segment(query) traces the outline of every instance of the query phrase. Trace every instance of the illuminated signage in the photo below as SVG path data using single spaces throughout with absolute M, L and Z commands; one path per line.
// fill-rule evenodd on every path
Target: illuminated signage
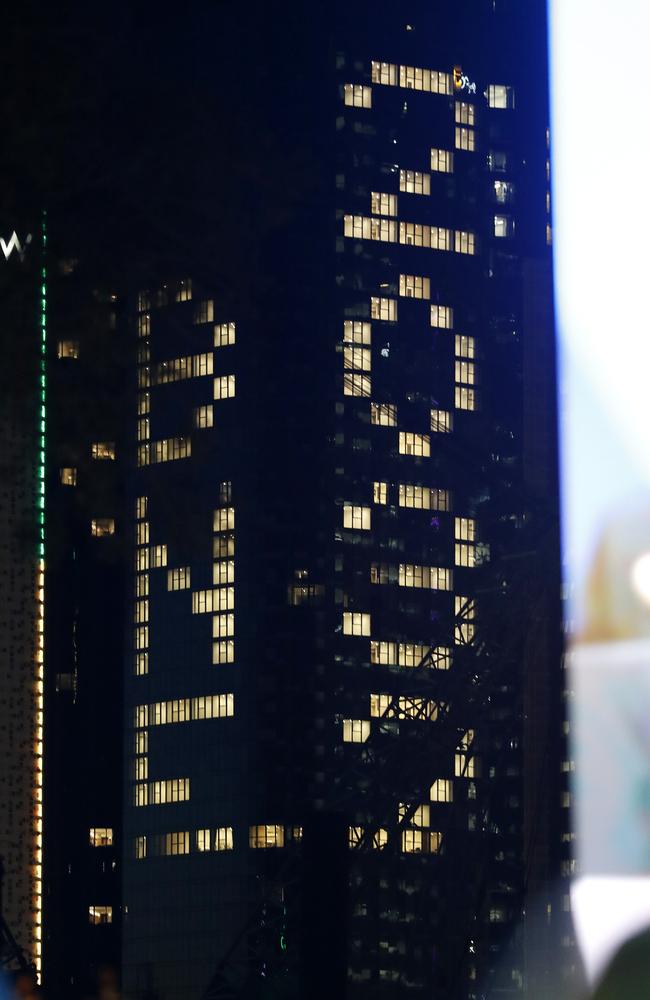
M 0 237 L 0 246 L 4 255 L 5 260 L 8 260 L 15 249 L 21 261 L 24 259 L 25 252 L 32 240 L 31 233 L 26 236 L 22 244 L 15 230 L 7 242 L 4 238 Z
M 470 94 L 476 94 L 477 87 L 476 82 L 471 82 L 468 76 L 462 72 L 462 67 L 454 67 L 453 75 L 454 81 L 454 90 L 463 90 Z

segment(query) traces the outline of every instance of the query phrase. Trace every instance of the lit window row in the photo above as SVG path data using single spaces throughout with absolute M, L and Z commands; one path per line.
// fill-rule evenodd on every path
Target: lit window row
M 214 562 L 213 567 L 213 585 L 220 586 L 234 582 L 235 568 L 234 560 L 230 559 L 222 559 Z
M 236 327 L 234 322 L 219 324 L 214 327 L 214 344 L 215 348 L 233 345 L 236 340 Z
M 161 385 L 194 377 L 198 377 L 213 374 L 213 353 L 204 353 L 197 355 L 177 358 L 161 362 L 154 368 L 151 374 L 151 385 Z
M 280 848 L 284 847 L 285 837 L 284 827 L 280 825 L 275 825 L 263 824 L 249 827 L 249 847 L 255 849 L 276 848 Z
M 226 611 L 234 609 L 234 587 L 230 586 L 226 586 L 205 590 L 192 592 L 192 614 L 198 614 Z
M 369 346 L 371 343 L 371 325 L 369 322 L 345 320 L 344 323 L 343 339 L 345 343 L 350 343 Z
M 235 397 L 236 381 L 235 374 L 219 376 L 214 379 L 213 394 L 214 399 L 217 400 Z
M 191 456 L 191 439 L 183 437 L 174 437 L 139 445 L 138 449 L 137 460 L 140 467 L 148 465 L 183 459 Z
M 475 344 L 475 338 L 470 336 L 455 334 L 455 351 L 456 357 L 471 359 L 474 359 L 476 351 Z
M 224 532 L 216 534 L 213 538 L 213 555 L 215 559 L 228 557 L 234 555 L 235 549 L 235 539 L 234 532 Z
M 402 851 L 405 853 L 427 853 L 434 854 L 439 853 L 442 837 L 441 833 L 432 831 L 426 831 L 415 829 L 407 829 L 402 831 Z
M 399 506 L 412 508 L 442 511 L 449 511 L 451 506 L 451 496 L 448 490 L 399 483 Z
M 475 628 L 476 610 L 475 603 L 473 599 L 463 595 L 455 595 L 454 602 L 454 612 L 456 619 L 454 630 L 454 642 L 458 645 L 466 645 L 473 642 L 475 635 Z
M 430 164 L 431 170 L 444 173 L 453 173 L 453 152 L 438 148 L 431 148 L 430 155 Z
M 368 217 L 359 215 L 344 215 L 344 236 L 357 239 L 366 239 L 387 242 L 399 242 L 400 244 L 424 247 L 436 250 L 451 251 L 453 246 L 454 252 L 473 255 L 476 251 L 475 233 L 421 224 L 402 222 L 397 222 L 389 219 Z
M 453 414 L 449 411 L 437 409 L 431 409 L 431 428 L 432 432 L 441 433 L 451 433 L 453 429 Z
M 89 842 L 91 847 L 105 847 L 113 845 L 113 828 L 90 828 L 89 833 Z
M 349 503 L 344 503 L 343 508 L 343 527 L 355 530 L 371 530 L 371 508 L 367 506 L 357 505 Z
M 413 564 L 399 564 L 398 582 L 400 586 L 407 587 L 443 590 L 448 591 L 452 589 L 452 571 L 446 568 Z
M 92 459 L 101 460 L 115 460 L 116 455 L 114 442 L 96 442 L 91 445 L 91 455 Z
M 458 124 L 474 127 L 476 123 L 475 107 L 474 104 L 461 101 L 455 101 L 455 123 Z
M 445 95 L 452 95 L 451 75 L 447 73 L 423 68 L 373 61 L 371 61 L 371 74 L 372 82 L 383 85 L 399 86 L 404 88 Z
M 494 236 L 497 238 L 512 238 L 515 234 L 515 222 L 513 218 L 507 215 L 498 214 L 494 216 Z
M 288 603 L 292 606 L 299 606 L 304 604 L 319 603 L 325 594 L 325 587 L 321 584 L 311 584 L 307 585 L 293 584 L 288 587 Z
M 342 724 L 343 742 L 352 743 L 361 743 L 366 742 L 370 735 L 371 731 L 371 724 L 369 720 L 351 719 L 343 719 Z
M 112 518 L 97 518 L 91 520 L 91 535 L 94 537 L 102 537 L 116 534 L 115 533 L 115 520 Z
M 422 195 L 430 195 L 430 174 L 417 171 L 400 169 L 400 175 L 399 188 L 401 192 L 412 193 Z
M 428 434 L 424 434 L 399 431 L 399 453 L 417 457 L 430 457 L 430 438 Z
M 397 195 L 378 192 L 371 192 L 371 214 L 394 216 L 398 215 Z
M 430 306 L 430 325 L 435 328 L 450 329 L 453 327 L 453 310 L 451 307 L 437 304 Z
M 189 589 L 191 580 L 191 574 L 190 567 L 180 567 L 168 570 L 167 579 L 167 587 L 168 591 L 175 591 Z
M 137 807 L 152 805 L 168 804 L 186 801 L 190 800 L 190 778 L 176 778 L 135 784 L 133 791 L 133 804 Z
M 372 88 L 368 86 L 357 84 L 346 83 L 343 87 L 344 105 L 349 106 L 368 109 L 372 107 Z
M 90 905 L 88 908 L 88 918 L 90 923 L 94 925 L 100 925 L 111 924 L 113 920 L 113 908 L 109 905 Z
M 430 801 L 435 802 L 449 803 L 453 801 L 453 783 L 450 779 L 438 778 L 432 785 L 430 789 Z
M 455 148 L 464 151 L 476 151 L 476 134 L 474 129 L 460 126 L 456 126 L 455 131 Z
M 348 830 L 348 846 L 353 849 L 357 847 L 362 841 L 365 834 L 365 828 L 361 826 L 350 826 Z M 381 849 L 387 845 L 388 841 L 388 832 L 385 828 L 380 828 L 373 834 L 372 849 Z
M 478 761 L 476 756 L 465 753 L 456 753 L 454 759 L 454 771 L 455 777 L 462 778 L 473 779 L 479 776 L 479 772 Z
M 395 405 L 386 403 L 371 403 L 371 424 L 375 425 L 392 427 L 397 425 L 397 408 Z
M 410 297 L 420 299 L 430 299 L 430 278 L 405 274 L 399 274 L 399 295 L 405 297 Z
M 476 411 L 476 395 L 474 389 L 456 385 L 455 388 L 455 396 L 454 401 L 456 409 L 472 411 Z
M 439 708 L 438 702 L 420 697 L 400 695 L 396 700 L 390 693 L 370 694 L 370 717 L 375 718 L 385 718 L 414 719 L 430 721 L 437 721 Z
M 369 613 L 355 612 L 343 612 L 343 634 L 357 636 L 370 636 L 371 632 L 371 617 Z
M 148 509 L 148 499 L 145 495 L 135 499 L 135 543 L 137 547 L 135 552 L 134 605 L 134 623 L 136 627 L 134 631 L 134 672 L 136 676 L 146 675 L 149 671 L 149 631 L 147 623 L 149 616 L 149 604 L 147 599 L 149 595 L 149 575 L 147 571 L 152 563 L 152 551 L 149 546 L 150 534 L 150 525 L 147 519 Z M 157 546 L 155 559 L 166 558 L 166 547 Z
M 371 350 L 367 348 L 355 347 L 344 347 L 343 352 L 343 366 L 345 370 L 350 370 L 371 371 L 372 357 Z
M 344 395 L 349 396 L 366 397 L 370 397 L 372 390 L 372 384 L 370 375 L 350 374 L 346 372 L 343 379 L 343 385 Z
M 429 665 L 434 669 L 450 669 L 452 660 L 452 651 L 449 647 L 443 646 L 432 647 L 424 644 L 371 640 L 370 657 L 371 663 L 378 664 L 411 668 L 419 666 L 426 658 Z
M 79 356 L 79 341 L 65 340 L 63 341 L 59 341 L 57 347 L 57 357 L 60 359 L 77 359 Z
M 371 318 L 383 321 L 396 322 L 398 317 L 397 305 L 397 301 L 393 299 L 382 297 L 376 297 L 372 296 L 370 302 L 370 306 Z
M 488 87 L 488 107 L 498 109 L 512 109 L 515 105 L 515 95 L 514 90 L 510 85 L 490 84 Z
M 217 508 L 214 512 L 213 527 L 214 532 L 230 531 L 234 529 L 235 525 L 235 511 L 233 506 Z
M 193 419 L 194 427 L 198 429 L 204 429 L 213 427 L 214 421 L 214 409 L 212 405 L 206 405 L 195 408 L 193 411 Z
M 234 695 L 230 693 L 219 694 L 180 699 L 135 706 L 133 713 L 133 724 L 135 729 L 141 729 L 152 726 L 219 718 L 232 717 L 234 713 Z

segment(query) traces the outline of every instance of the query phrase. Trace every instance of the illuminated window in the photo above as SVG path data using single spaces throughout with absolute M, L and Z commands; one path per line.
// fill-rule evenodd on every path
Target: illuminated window
M 210 829 L 201 829 L 196 831 L 196 850 L 200 853 L 211 851 L 211 845 L 212 837 Z
M 192 371 L 193 377 L 199 377 L 213 374 L 213 362 L 214 358 L 212 353 L 203 353 L 192 357 Z
M 148 757 L 138 757 L 133 762 L 133 766 L 132 777 L 136 780 L 146 780 L 148 777 Z
M 112 846 L 113 842 L 113 828 L 90 828 L 89 833 L 89 838 L 90 846 L 95 847 L 103 847 Z
M 258 825 L 249 827 L 249 847 L 262 849 L 267 848 L 282 848 L 284 845 L 284 827 L 279 825 Z
M 376 481 L 373 484 L 373 502 L 379 504 L 387 504 L 388 500 L 388 483 Z
M 447 803 L 453 801 L 453 784 L 452 780 L 440 778 L 433 783 L 430 790 L 430 800 L 433 802 L 442 802 Z
M 217 347 L 229 346 L 234 344 L 236 339 L 236 330 L 235 323 L 230 323 L 220 324 L 214 327 L 214 346 Z
M 234 614 L 230 613 L 218 614 L 213 617 L 213 628 L 212 632 L 213 638 L 219 638 L 230 637 L 234 635 Z
M 138 312 L 142 312 L 150 308 L 151 303 L 149 291 L 145 290 L 138 291 L 137 302 L 137 306 Z
M 196 591 L 192 593 L 192 613 L 196 614 L 225 611 L 234 609 L 234 587 L 221 587 L 210 590 Z
M 371 632 L 371 617 L 369 613 L 353 612 L 343 612 L 343 634 L 357 636 L 370 636 Z
M 143 417 L 137 420 L 137 437 L 138 441 L 147 441 L 150 437 L 150 422 L 148 417 Z
M 470 361 L 455 360 L 455 381 L 462 384 L 469 385 L 474 385 L 476 381 L 476 377 L 475 364 Z
M 501 204 L 506 204 L 512 202 L 514 198 L 514 186 L 512 183 L 500 180 L 494 180 L 494 186 L 495 200 Z
M 456 753 L 454 759 L 454 771 L 455 777 L 471 779 L 478 777 L 478 770 L 476 757 L 465 753 Z
M 235 511 L 233 506 L 217 508 L 214 512 L 213 523 L 213 531 L 217 532 L 234 530 L 235 524 Z
M 436 148 L 431 148 L 431 170 L 439 172 L 449 173 L 453 172 L 453 153 L 447 150 Z
M 147 515 L 148 499 L 146 496 L 136 498 L 135 506 L 135 518 L 138 519 L 146 518 Z
M 134 657 L 134 674 L 137 676 L 143 676 L 149 673 L 148 656 L 148 652 L 137 652 Z
M 399 506 L 420 509 L 427 509 L 439 511 L 449 511 L 451 503 L 449 490 L 446 490 L 399 483 Z
M 77 482 L 77 468 L 66 467 L 59 470 L 60 481 L 62 485 L 69 486 L 76 486 Z
M 91 520 L 91 534 L 95 537 L 102 537 L 115 534 L 115 520 L 112 518 L 99 518 Z
M 75 359 L 79 357 L 79 342 L 71 340 L 58 341 L 57 355 L 59 359 L 69 359 L 67 358 Z
M 142 625 L 134 629 L 134 645 L 136 650 L 146 649 L 149 644 L 149 631 L 148 626 Z
M 147 312 L 138 316 L 138 337 L 146 337 L 150 336 L 151 329 L 150 316 Z
M 473 104 L 459 101 L 455 101 L 455 123 L 462 125 L 475 126 L 475 107 Z
M 475 237 L 474 233 L 465 231 L 455 231 L 455 252 L 470 255 L 474 255 L 476 251 L 475 242 Z
M 168 570 L 167 579 L 167 587 L 168 591 L 175 591 L 189 589 L 191 582 L 191 574 L 190 567 L 180 567 Z
M 430 457 L 430 439 L 428 434 L 423 434 L 407 432 L 399 432 L 399 454 L 421 457 Z
M 455 545 L 455 565 L 460 567 L 473 568 L 476 564 L 476 546 L 457 542 Z
M 343 719 L 343 742 L 363 743 L 369 738 L 371 730 L 371 722 L 366 720 Z
M 400 191 L 422 195 L 430 195 L 430 174 L 421 172 L 406 170 L 400 170 Z
M 209 322 L 213 322 L 214 316 L 214 305 L 213 300 L 203 300 L 196 303 L 195 307 L 193 320 L 194 324 L 200 324 Z
M 114 442 L 98 442 L 91 445 L 91 456 L 93 459 L 104 460 L 115 460 L 115 446 Z
M 194 426 L 197 428 L 209 428 L 213 427 L 213 405 L 206 405 L 194 409 L 193 413 L 194 417 Z
M 455 407 L 458 409 L 472 411 L 476 409 L 475 389 L 468 388 L 465 386 L 455 386 Z
M 176 302 L 188 301 L 192 299 L 192 283 L 191 279 L 180 280 L 175 297 Z
M 149 569 L 149 550 L 144 548 L 142 549 L 136 550 L 134 564 L 135 572 L 142 572 Z
M 514 221 L 510 216 L 498 214 L 494 216 L 494 236 L 497 238 L 509 238 L 513 236 L 515 228 Z
M 135 596 L 139 598 L 149 596 L 149 578 L 148 574 L 141 574 L 136 576 L 134 587 Z
M 214 379 L 214 400 L 230 398 L 235 397 L 235 374 L 230 375 L 220 376 Z
M 190 850 L 190 835 L 189 831 L 181 831 L 158 835 L 156 844 L 157 850 L 154 852 L 162 856 L 175 856 L 189 854 Z
M 235 537 L 233 532 L 220 534 L 213 538 L 213 556 L 215 559 L 233 556 L 235 551 Z
M 354 347 L 344 347 L 343 354 L 343 361 L 344 369 L 362 370 L 369 371 L 371 370 L 372 357 L 370 349 Z
M 395 405 L 384 403 L 371 403 L 371 424 L 383 426 L 397 426 L 397 409 Z
M 149 543 L 149 522 L 145 521 L 136 523 L 136 538 L 135 536 L 136 545 L 144 545 Z
M 476 134 L 474 129 L 456 126 L 455 131 L 455 145 L 456 149 L 467 151 L 475 151 L 476 147 Z
M 457 357 L 471 359 L 475 359 L 475 340 L 473 337 L 457 334 L 455 337 L 455 353 Z
M 431 305 L 430 310 L 430 326 L 445 329 L 451 329 L 453 325 L 453 310 L 450 306 L 435 305 Z
M 515 99 L 514 90 L 511 86 L 490 84 L 488 87 L 488 107 L 498 109 L 510 109 L 515 107 Z
M 389 321 L 393 322 L 397 321 L 397 301 L 393 299 L 378 297 L 371 297 L 371 318 L 376 320 Z
M 233 831 L 232 827 L 223 827 L 215 829 L 214 850 L 219 851 L 233 850 Z
M 203 696 L 192 698 L 192 720 L 209 720 L 215 718 L 234 717 L 234 696 L 231 692 L 227 694 L 223 694 Z
M 451 412 L 437 409 L 431 409 L 431 431 L 439 433 L 450 433 L 453 429 L 453 416 Z
M 450 569 L 432 566 L 423 566 L 416 564 L 400 564 L 398 582 L 401 587 L 447 590 L 452 590 L 452 573 Z
M 456 540 L 475 542 L 477 537 L 476 522 L 475 518 L 454 517 L 454 536 Z
M 144 786 L 147 790 L 148 805 L 158 805 L 177 802 L 186 801 L 190 800 L 190 782 L 189 778 L 177 778 L 150 782 Z M 139 788 L 136 784 L 135 789 Z
M 156 568 L 165 567 L 167 564 L 167 546 L 163 544 L 164 545 L 159 545 L 151 546 L 150 551 L 150 564 L 152 568 Z
M 383 218 L 376 218 L 357 215 L 344 215 L 344 237 L 389 242 L 397 242 L 397 226 L 395 221 Z
M 150 395 L 149 391 L 144 393 L 138 393 L 138 415 L 147 415 L 150 411 Z
M 232 663 L 235 661 L 234 640 L 222 640 L 213 642 L 213 649 L 212 664 Z
M 372 61 L 371 66 L 372 82 L 384 85 L 397 85 L 397 65 L 380 62 Z
M 399 279 L 399 292 L 400 296 L 421 299 L 430 299 L 430 279 L 426 277 L 422 277 L 413 275 L 400 274 Z
M 343 383 L 344 395 L 349 396 L 369 397 L 371 394 L 372 385 L 370 376 L 366 375 L 352 374 L 345 373 Z
M 372 91 L 371 87 L 357 84 L 345 84 L 343 89 L 344 91 L 344 105 L 362 108 L 371 108 L 372 104 Z
M 508 166 L 508 160 L 506 152 L 496 151 L 491 151 L 488 155 L 488 167 L 491 172 L 498 172 L 502 173 L 506 171 Z
M 90 905 L 88 909 L 89 922 L 94 925 L 98 925 L 111 924 L 113 920 L 113 910 L 111 905 Z
M 156 464 L 191 457 L 191 439 L 179 437 L 154 441 L 149 445 L 142 445 L 138 450 L 138 465 Z
M 399 65 L 399 86 L 406 88 L 446 95 L 451 94 L 451 78 L 450 74 L 423 68 Z
M 147 623 L 149 619 L 149 602 L 146 600 L 137 600 L 134 605 L 134 622 L 137 624 Z
M 451 230 L 445 228 L 404 222 L 399 223 L 399 244 L 417 246 L 446 251 L 451 250 Z
M 371 192 L 371 213 L 383 215 L 396 216 L 398 212 L 397 201 L 397 196 L 395 195 L 377 192 Z
M 142 836 L 136 837 L 134 841 L 134 855 L 135 859 L 140 860 L 147 858 L 147 837 L 143 834 Z
M 362 345 L 371 345 L 371 324 L 368 322 L 346 320 L 344 323 L 344 329 L 343 338 L 344 342 Z
M 366 506 L 359 506 L 345 503 L 343 507 L 343 527 L 358 530 L 370 530 L 371 526 L 371 508 Z

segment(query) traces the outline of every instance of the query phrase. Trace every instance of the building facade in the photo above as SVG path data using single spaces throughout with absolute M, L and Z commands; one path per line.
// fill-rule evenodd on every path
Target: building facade
M 546 545 L 555 519 L 552 414 L 527 400 L 553 377 L 530 360 L 551 338 L 548 271 L 547 134 L 542 83 L 542 12 L 474 0 L 451 12 L 418 4 L 339 11 L 335 17 L 291 11 L 295 58 L 285 59 L 287 26 L 261 14 L 242 65 L 242 108 L 252 98 L 251 134 L 261 136 L 251 175 L 235 180 L 220 232 L 225 257 L 179 280 L 153 279 L 132 296 L 130 319 L 135 345 L 127 533 L 130 571 L 125 681 L 124 984 L 127 995 L 223 995 L 229 981 L 301 983 L 302 995 L 317 994 L 298 958 L 313 871 L 301 866 L 301 846 L 322 817 L 342 819 L 350 846 L 345 864 L 334 864 L 337 839 L 318 838 L 324 870 L 330 863 L 346 884 L 345 971 L 349 996 L 477 996 L 487 987 L 521 995 L 527 987 L 526 937 L 521 925 L 531 865 L 542 895 L 554 870 L 559 831 L 555 825 L 559 671 L 553 637 L 543 651 L 527 637 L 530 622 L 551 630 L 553 599 L 531 581 L 532 554 Z M 273 190 L 271 203 L 259 200 L 264 174 Z M 546 794 L 530 794 L 543 774 Z

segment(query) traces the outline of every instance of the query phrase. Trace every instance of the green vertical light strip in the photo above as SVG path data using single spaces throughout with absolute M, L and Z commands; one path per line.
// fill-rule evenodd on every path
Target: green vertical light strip
M 41 245 L 39 315 L 39 395 L 37 429 L 38 439 L 36 506 L 38 526 L 36 589 L 36 650 L 34 683 L 36 712 L 34 731 L 34 770 L 33 774 L 34 808 L 33 846 L 34 908 L 33 948 L 34 962 L 39 980 L 42 976 L 43 900 L 43 755 L 44 733 L 44 628 L 45 606 L 45 489 L 46 467 L 46 394 L 47 384 L 46 361 L 47 335 L 47 216 L 44 210 L 41 222 Z

